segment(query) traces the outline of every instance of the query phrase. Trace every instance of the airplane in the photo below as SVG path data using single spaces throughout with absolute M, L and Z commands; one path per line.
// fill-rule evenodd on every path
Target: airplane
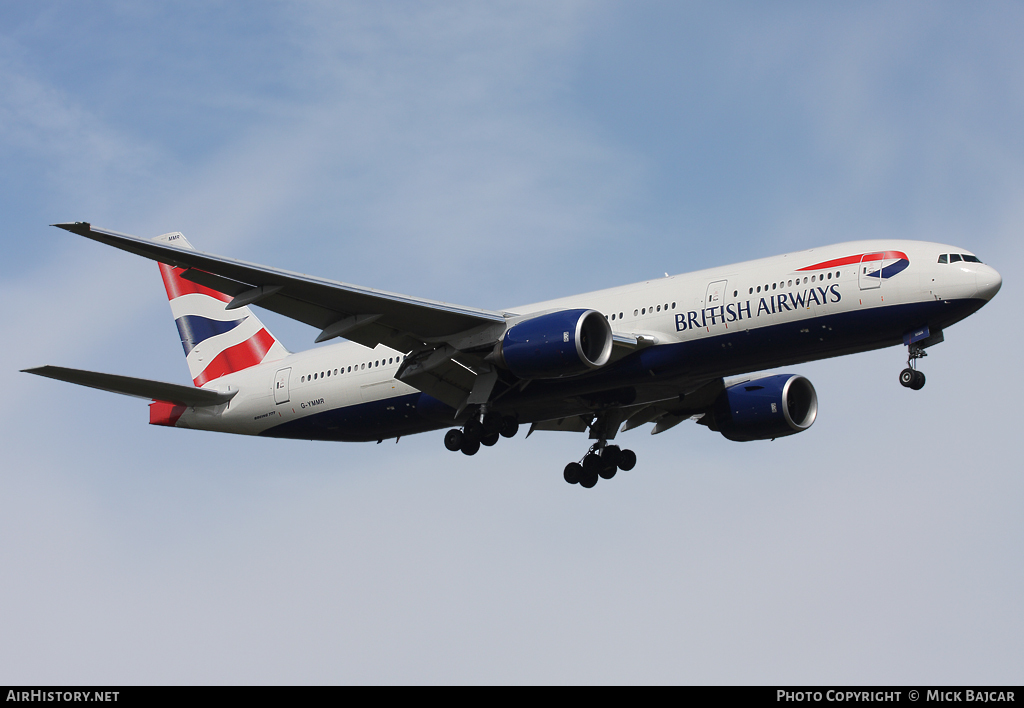
M 471 456 L 530 424 L 528 436 L 537 430 L 588 432 L 593 443 L 581 459 L 563 468 L 564 481 L 587 488 L 636 466 L 636 453 L 611 443 L 618 434 L 650 423 L 655 435 L 690 419 L 734 441 L 772 440 L 808 430 L 817 418 L 818 399 L 811 381 L 797 374 L 755 375 L 768 369 L 904 344 L 908 363 L 898 377 L 902 386 L 919 391 L 926 382 L 918 363 L 951 325 L 976 312 L 1000 291 L 1001 275 L 965 249 L 936 243 L 893 239 L 850 242 L 622 286 L 504 310 L 484 310 L 397 294 L 239 261 L 195 250 L 179 231 L 144 239 L 79 222 L 54 225 L 73 233 L 158 262 L 194 386 L 51 366 L 32 368 L 24 372 L 150 400 L 150 424 L 301 440 L 378 441 L 446 428 L 445 448 Z M 315 343 L 347 339 L 293 354 L 256 318 L 254 305 L 317 328 Z

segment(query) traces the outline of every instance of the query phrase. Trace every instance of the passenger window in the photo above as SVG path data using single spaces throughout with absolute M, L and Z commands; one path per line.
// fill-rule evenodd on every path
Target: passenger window
M 776 284 L 774 282 L 772 285 L 772 290 L 776 290 L 777 288 Z
M 623 318 L 623 314 L 621 311 L 618 316 L 620 320 L 621 319 Z
M 642 308 L 641 311 L 641 315 L 646 314 L 646 308 Z
M 634 312 L 634 317 L 636 317 L 637 316 L 639 311 L 635 309 Z
M 950 254 L 950 263 L 959 262 L 962 260 L 960 254 Z
M 661 310 L 661 306 L 659 306 L 661 305 L 657 306 L 657 311 L 660 312 Z
M 790 280 L 788 282 L 788 287 L 792 287 L 794 281 Z
M 761 291 L 761 286 L 757 286 L 757 292 L 760 293 Z
M 948 256 L 947 254 L 943 254 L 938 256 L 938 263 L 941 264 L 947 264 L 948 262 Z

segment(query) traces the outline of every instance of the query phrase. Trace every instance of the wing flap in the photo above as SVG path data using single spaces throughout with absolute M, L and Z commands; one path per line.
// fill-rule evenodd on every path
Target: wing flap
M 188 406 L 213 406 L 228 402 L 238 391 L 222 392 L 151 380 L 54 366 L 44 366 L 21 371 L 28 373 L 115 393 L 147 399 L 177 403 Z

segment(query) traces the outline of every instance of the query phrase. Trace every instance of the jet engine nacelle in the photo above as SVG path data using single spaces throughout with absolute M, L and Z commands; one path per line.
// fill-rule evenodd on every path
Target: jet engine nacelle
M 523 379 L 549 379 L 576 376 L 605 365 L 610 359 L 613 343 L 611 327 L 603 315 L 594 310 L 577 309 L 547 313 L 518 323 L 509 328 L 499 343 L 495 353 L 499 362 L 506 367 L 516 376 Z
M 727 387 L 714 403 L 709 427 L 720 432 L 729 440 L 740 441 L 767 440 L 794 434 L 805 430 L 813 424 L 817 413 L 817 396 L 814 388 L 808 379 L 798 375 L 782 374 L 755 379 Z

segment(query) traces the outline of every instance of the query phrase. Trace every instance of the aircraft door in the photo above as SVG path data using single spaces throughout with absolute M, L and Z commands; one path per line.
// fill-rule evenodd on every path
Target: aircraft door
M 277 371 L 274 382 L 274 391 L 275 405 L 289 402 L 289 389 L 290 367 Z
M 709 325 L 725 324 L 725 313 L 724 308 L 726 297 L 727 279 L 710 283 L 707 289 L 704 301 L 704 321 Z
M 727 279 L 710 283 L 707 290 L 705 301 L 705 308 L 719 307 L 724 305 L 727 283 Z
M 880 287 L 881 283 L 881 271 L 883 264 L 883 253 L 872 253 L 862 256 L 858 273 L 859 286 L 861 290 L 876 289 Z

